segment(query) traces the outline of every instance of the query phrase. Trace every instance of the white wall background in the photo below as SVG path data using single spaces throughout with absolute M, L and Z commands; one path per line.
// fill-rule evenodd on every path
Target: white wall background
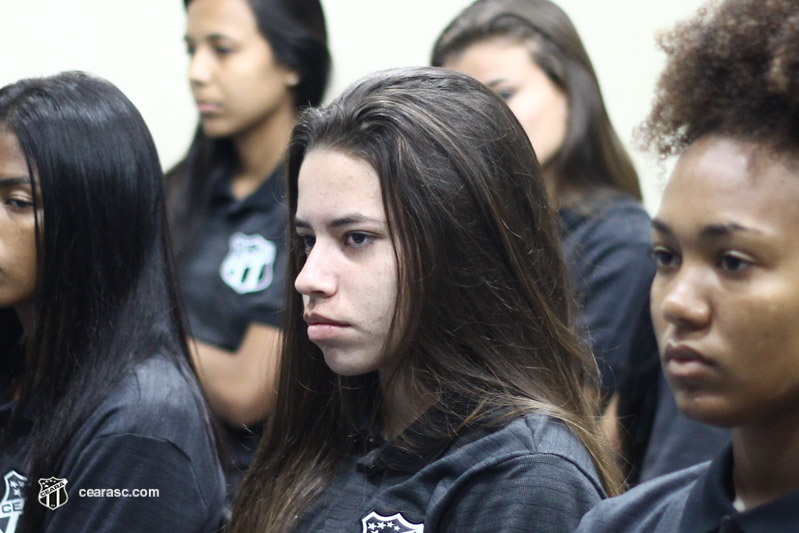
M 86 70 L 102 76 L 119 86 L 142 112 L 155 138 L 165 168 L 179 160 L 188 145 L 197 118 L 185 78 L 187 62 L 183 41 L 185 18 L 182 0 L 0 0 L 0 86 L 28 76 L 46 75 L 70 69 Z M 697 0 L 557 0 L 573 19 L 594 62 L 613 123 L 623 140 L 631 147 L 633 128 L 646 116 L 654 84 L 664 59 L 653 44 L 656 31 L 667 29 L 677 20 L 693 13 L 702 2 Z M 356 79 L 372 71 L 392 67 L 428 64 L 431 47 L 440 30 L 471 0 L 324 0 L 335 71 L 327 99 L 331 98 Z M 630 148 L 642 178 L 647 208 L 651 211 L 657 208 L 664 174 L 651 157 Z

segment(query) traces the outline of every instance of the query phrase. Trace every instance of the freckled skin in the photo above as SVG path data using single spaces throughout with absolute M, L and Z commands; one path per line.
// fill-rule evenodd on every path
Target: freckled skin
M 322 339 L 315 338 L 314 326 L 309 326 L 309 336 L 323 352 L 327 365 L 339 375 L 358 375 L 387 368 L 383 356 L 383 347 L 390 329 L 397 298 L 397 267 L 392 239 L 389 234 L 381 193 L 379 177 L 370 164 L 338 151 L 312 150 L 305 158 L 299 172 L 296 220 L 304 225 L 296 231 L 306 244 L 307 256 L 304 266 L 295 281 L 295 289 L 302 294 L 306 314 L 317 314 L 344 324 Z M 335 225 L 333 221 L 360 216 L 363 220 Z M 318 335 L 325 335 L 324 326 L 319 326 Z
M 652 286 L 652 315 L 662 356 L 669 346 L 689 346 L 708 360 L 708 365 L 695 375 L 681 375 L 677 366 L 664 360 L 664 369 L 680 409 L 688 416 L 710 424 L 730 427 L 765 425 L 795 413 L 799 402 L 799 248 L 796 244 L 799 227 L 799 160 L 757 149 L 754 145 L 720 137 L 706 137 L 697 141 L 681 156 L 663 196 L 661 207 L 653 225 L 653 240 L 658 271 Z M 735 228 L 727 233 L 707 230 L 720 227 Z M 658 231 L 658 222 L 666 226 L 670 231 Z

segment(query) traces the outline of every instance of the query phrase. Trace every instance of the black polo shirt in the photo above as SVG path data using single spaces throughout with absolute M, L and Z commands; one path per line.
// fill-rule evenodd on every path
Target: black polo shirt
M 456 440 L 429 447 L 430 453 L 416 454 L 404 451 L 391 441 L 381 444 L 359 457 L 352 457 L 332 483 L 301 517 L 296 531 L 343 533 L 382 532 L 535 532 L 572 533 L 581 516 L 605 496 L 589 455 L 583 445 L 563 423 L 543 415 L 531 415 L 491 431 L 479 430 Z
M 651 256 L 650 218 L 639 202 L 630 196 L 616 195 L 602 200 L 591 213 L 585 214 L 569 209 L 560 209 L 562 250 L 576 291 L 580 308 L 577 325 L 592 348 L 600 367 L 603 387 L 609 395 L 624 377 L 626 365 L 635 365 L 650 357 L 657 357 L 649 309 L 649 292 L 655 269 Z
M 44 493 L 48 486 L 41 488 L 38 498 L 54 508 L 46 511 L 45 531 L 49 533 L 79 532 L 204 533 L 218 531 L 222 521 L 225 495 L 224 480 L 208 431 L 195 399 L 196 384 L 191 385 L 175 366 L 165 358 L 156 356 L 139 366 L 124 378 L 68 443 L 63 464 L 52 476 L 65 492 Z M 14 533 L 23 508 L 21 487 L 27 482 L 40 486 L 39 480 L 27 480 L 27 454 L 29 445 L 24 435 L 0 452 L 0 495 L 0 532 Z M 5 425 L 14 406 L 14 402 L 0 406 L 0 424 Z M 133 498 L 133 491 L 155 489 L 159 494 Z M 33 421 L 24 420 L 30 428 Z
M 732 447 L 728 447 L 712 461 L 644 483 L 619 497 L 604 501 L 583 518 L 577 533 L 753 533 L 794 533 L 799 530 L 799 491 L 794 491 L 768 503 L 743 512 L 737 511 L 732 504 Z
M 232 351 L 237 350 L 250 323 L 257 323 L 280 327 L 287 259 L 286 237 L 287 227 L 287 211 L 284 199 L 283 167 L 281 165 L 258 189 L 243 199 L 237 199 L 232 195 L 229 175 L 221 176 L 214 184 L 206 219 L 198 234 L 178 268 L 191 334 L 195 339 Z

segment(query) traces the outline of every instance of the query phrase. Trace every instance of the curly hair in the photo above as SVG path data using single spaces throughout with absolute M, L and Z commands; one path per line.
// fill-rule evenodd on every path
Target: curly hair
M 799 146 L 799 3 L 795 0 L 726 0 L 721 2 L 712 1 L 704 5 L 696 16 L 680 23 L 670 32 L 659 37 L 659 45 L 668 57 L 668 63 L 658 82 L 651 113 L 638 130 L 638 139 L 643 147 L 654 150 L 662 157 L 678 154 L 703 135 L 712 133 L 768 145 L 777 150 Z

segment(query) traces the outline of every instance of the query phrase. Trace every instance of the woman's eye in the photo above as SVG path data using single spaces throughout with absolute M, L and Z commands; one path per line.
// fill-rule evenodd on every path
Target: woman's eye
M 28 200 L 16 198 L 11 198 L 6 201 L 6 204 L 14 209 L 18 210 L 22 210 L 29 209 L 33 207 L 33 202 Z
M 219 45 L 214 47 L 214 49 L 215 53 L 219 56 L 226 56 L 232 53 L 233 52 L 233 48 L 225 46 L 221 46 Z
M 659 246 L 655 246 L 652 251 L 652 256 L 656 266 L 659 269 L 669 268 L 677 265 L 679 260 L 677 255 L 665 247 Z
M 358 232 L 354 232 L 346 234 L 346 241 L 348 245 L 358 248 L 366 246 L 370 244 L 375 240 L 375 236 L 366 233 Z
M 748 259 L 744 258 L 739 255 L 730 253 L 724 253 L 719 260 L 719 265 L 723 270 L 731 272 L 739 272 L 751 266 L 752 262 Z
M 498 90 L 496 91 L 497 95 L 505 101 L 509 100 L 514 96 L 515 92 L 515 91 L 507 89 L 508 90 Z
M 315 237 L 306 235 L 304 236 L 300 236 L 298 237 L 301 247 L 304 251 L 306 253 L 310 252 L 313 247 L 315 243 Z

